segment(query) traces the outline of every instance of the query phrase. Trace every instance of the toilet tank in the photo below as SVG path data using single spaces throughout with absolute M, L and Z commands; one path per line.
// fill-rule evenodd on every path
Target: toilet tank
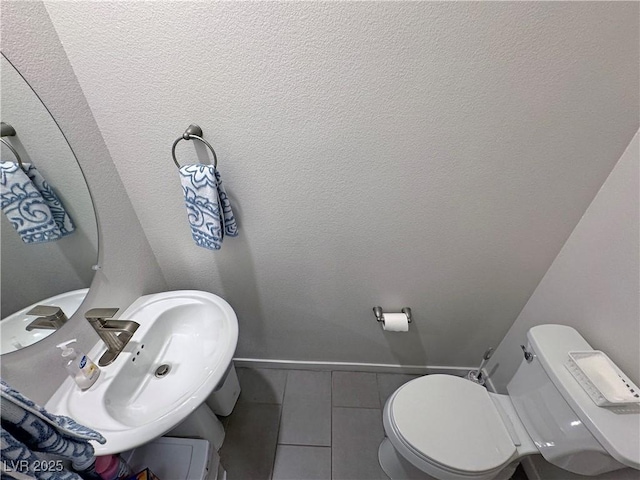
M 560 325 L 540 325 L 529 329 L 527 350 L 534 355 L 529 361 L 524 359 L 507 387 L 508 392 L 517 413 L 524 426 L 541 453 L 548 462 L 573 473 L 592 476 L 628 467 L 640 469 L 640 414 L 618 414 L 596 405 L 573 377 L 566 367 L 569 351 L 588 351 L 593 349 L 575 329 Z

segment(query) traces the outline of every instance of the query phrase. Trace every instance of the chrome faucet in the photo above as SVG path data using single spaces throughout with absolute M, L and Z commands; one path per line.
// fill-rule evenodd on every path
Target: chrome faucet
M 85 317 L 96 332 L 107 346 L 107 350 L 98 361 L 98 365 L 102 367 L 111 364 L 122 351 L 131 339 L 133 335 L 140 325 L 136 322 L 128 320 L 108 320 L 118 312 L 119 308 L 95 308 L 85 312 Z
M 62 309 L 56 306 L 37 305 L 25 314 L 39 316 L 26 326 L 26 330 L 29 331 L 36 329 L 58 330 L 68 319 Z

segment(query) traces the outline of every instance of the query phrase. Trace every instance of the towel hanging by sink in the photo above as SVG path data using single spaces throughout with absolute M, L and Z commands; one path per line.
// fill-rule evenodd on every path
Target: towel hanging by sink
M 71 233 L 75 230 L 74 224 L 57 196 L 35 167 L 29 164 L 23 164 L 24 170 L 16 163 L 12 162 L 0 162 L 0 192 L 1 208 L 23 241 L 28 244 L 47 242 L 57 240 Z
M 180 167 L 179 171 L 186 203 L 188 220 L 191 228 L 191 232 L 196 245 L 213 250 L 220 250 L 224 236 L 238 236 L 238 230 L 236 221 L 219 173 L 213 165 L 193 164 Z
M 51 211 L 53 218 L 61 233 L 61 236 L 69 235 L 75 231 L 75 225 L 65 208 L 62 202 L 53 189 L 34 165 L 25 163 L 24 168 L 26 174 L 38 190 Z
M 0 393 L 2 428 L 1 433 L 1 463 L 2 477 L 21 479 L 32 478 L 52 478 L 64 480 L 91 480 L 100 478 L 95 471 L 94 449 L 89 440 L 103 444 L 107 441 L 101 434 L 77 423 L 69 417 L 55 415 L 50 413 L 12 388 L 0 378 Z M 54 455 L 70 461 L 75 472 L 65 469 L 61 471 L 62 465 L 58 464 L 49 470 L 40 468 L 43 464 L 50 465 L 37 452 Z

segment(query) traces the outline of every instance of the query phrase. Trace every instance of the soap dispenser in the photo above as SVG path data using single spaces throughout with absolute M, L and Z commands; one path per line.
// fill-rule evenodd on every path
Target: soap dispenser
M 62 356 L 65 363 L 65 367 L 68 373 L 82 390 L 85 390 L 95 383 L 100 374 L 100 370 L 97 366 L 87 355 L 80 351 L 68 346 L 68 344 L 76 342 L 76 339 L 72 339 L 57 345 L 62 351 Z

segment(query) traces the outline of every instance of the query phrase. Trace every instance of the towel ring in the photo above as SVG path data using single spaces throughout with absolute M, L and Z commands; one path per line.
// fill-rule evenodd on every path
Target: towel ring
M 215 151 L 209 142 L 202 138 L 203 133 L 201 128 L 195 124 L 191 124 L 187 129 L 182 136 L 176 139 L 173 144 L 172 149 L 172 154 L 173 160 L 179 170 L 181 168 L 176 158 L 175 151 L 177 144 L 182 140 L 187 140 L 196 139 L 202 142 L 209 148 L 213 155 L 214 163 L 214 168 L 217 168 L 217 157 Z
M 19 164 L 20 168 L 24 170 L 24 167 L 21 159 L 18 153 L 14 147 L 8 142 L 2 138 L 0 138 L 0 142 L 6 146 L 14 155 L 16 158 L 18 164 Z

